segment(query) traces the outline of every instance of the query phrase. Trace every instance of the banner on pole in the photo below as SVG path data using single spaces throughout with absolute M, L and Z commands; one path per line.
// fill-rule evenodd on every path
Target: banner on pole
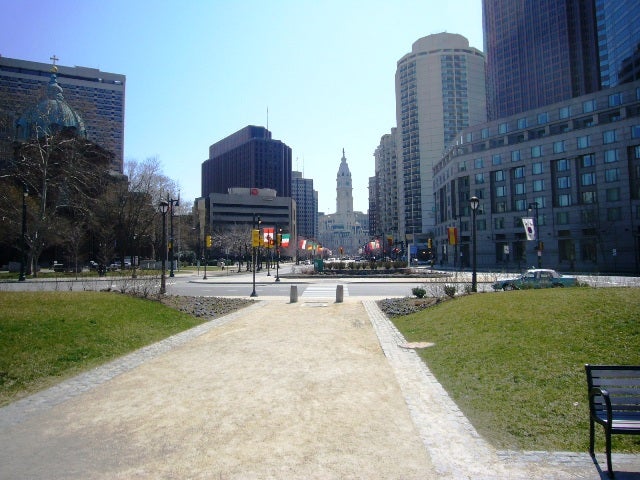
M 522 221 L 525 231 L 527 238 L 527 240 L 535 240 L 535 228 L 533 218 L 529 217 L 524 217 L 523 216 Z

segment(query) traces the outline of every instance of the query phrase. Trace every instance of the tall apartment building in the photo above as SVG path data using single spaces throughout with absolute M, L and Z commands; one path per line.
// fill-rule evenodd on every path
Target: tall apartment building
M 302 172 L 296 171 L 292 171 L 292 177 L 291 196 L 295 201 L 297 208 L 297 232 L 301 237 L 308 238 L 316 238 L 318 229 L 318 192 L 314 190 L 313 179 L 309 179 L 303 178 Z
M 396 143 L 397 129 L 392 127 L 391 132 L 382 136 L 379 144 L 374 153 L 375 167 L 374 187 L 370 187 L 370 198 L 374 198 L 375 213 L 372 213 L 370 204 L 370 233 L 380 235 L 390 232 L 399 232 L 399 222 L 400 218 L 399 207 L 402 203 L 402 197 L 399 185 L 397 147 Z M 371 220 L 371 215 L 375 215 L 375 221 Z
M 263 189 L 274 189 L 279 197 L 291 197 L 292 173 L 292 155 L 291 148 L 279 140 L 274 140 L 270 131 L 263 127 L 253 126 L 248 126 L 210 146 L 209 151 L 209 159 L 202 163 L 201 194 L 204 197 L 212 193 L 226 194 L 229 188 L 241 187 Z
M 406 237 L 416 234 L 418 238 L 426 239 L 436 224 L 433 184 L 433 167 L 439 160 L 445 147 L 455 140 L 457 133 L 466 127 L 486 121 L 485 59 L 482 52 L 470 46 L 466 38 L 458 34 L 440 33 L 419 39 L 413 44 L 411 53 L 405 55 L 398 61 L 395 77 L 397 136 L 398 159 L 400 163 L 398 174 L 401 178 L 402 204 L 397 206 L 401 213 L 400 236 Z
M 65 101 L 84 119 L 87 138 L 114 154 L 112 169 L 119 173 L 123 173 L 124 144 L 124 123 L 126 79 L 124 75 L 104 72 L 93 68 L 55 65 L 57 84 L 63 89 Z M 47 87 L 52 75 L 52 64 L 41 63 L 4 57 L 0 57 L 0 114 L 5 121 L 4 127 L 0 126 L 4 133 L 10 134 L 8 124 L 14 125 L 27 110 L 35 105 L 46 95 Z M 58 60 L 54 55 L 52 59 L 54 63 Z

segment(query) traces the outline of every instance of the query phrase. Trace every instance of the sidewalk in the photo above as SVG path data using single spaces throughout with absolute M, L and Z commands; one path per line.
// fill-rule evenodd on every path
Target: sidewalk
M 537 478 L 552 479 L 601 478 L 588 454 L 497 452 L 478 435 L 412 349 L 371 300 L 361 301 L 352 297 L 343 303 L 313 301 L 290 304 L 282 300 L 259 301 L 256 305 L 208 323 L 141 350 L 40 393 L 0 409 L 0 478 L 5 479 L 170 479 L 454 479 Z M 640 472 L 639 456 L 613 455 L 616 471 Z M 640 478 L 633 473 L 617 473 L 617 479 Z

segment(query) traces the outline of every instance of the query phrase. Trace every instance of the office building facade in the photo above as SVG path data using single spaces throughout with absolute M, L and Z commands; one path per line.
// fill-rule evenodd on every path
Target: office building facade
M 292 171 L 292 178 L 291 196 L 295 201 L 297 208 L 297 232 L 301 237 L 308 238 L 316 238 L 318 227 L 318 193 L 313 187 L 313 179 L 309 179 L 303 178 L 302 172 Z
M 598 47 L 601 87 L 606 88 L 640 79 L 640 3 L 635 0 L 595 0 L 596 10 L 596 18 L 598 37 Z
M 201 193 L 203 197 L 213 193 L 226 194 L 229 188 L 241 187 L 263 189 L 274 189 L 279 197 L 290 197 L 292 181 L 292 149 L 279 140 L 273 140 L 271 132 L 264 127 L 248 126 L 210 146 L 209 151 L 209 159 L 202 163 Z
M 124 144 L 124 124 L 126 79 L 125 75 L 103 72 L 97 69 L 84 67 L 69 67 L 62 65 L 54 65 L 57 83 L 64 94 L 64 99 L 69 105 L 83 119 L 87 138 L 114 154 L 112 170 L 123 174 Z M 42 99 L 46 98 L 48 85 L 52 76 L 52 64 L 0 57 L 0 110 L 3 138 L 8 138 L 22 116 Z M 0 155 L 5 156 L 10 154 L 9 148 L 2 148 Z M 58 58 L 52 57 L 54 64 Z
M 400 235 L 404 237 L 412 233 L 423 237 L 429 234 L 435 225 L 435 208 L 433 192 L 433 166 L 441 158 L 444 147 L 453 141 L 460 130 L 486 120 L 485 60 L 482 52 L 470 46 L 466 38 L 457 34 L 441 33 L 422 38 L 414 42 L 411 53 L 405 55 L 398 62 L 395 76 L 398 173 L 400 177 L 402 199 L 398 209 L 402 218 L 399 223 Z
M 453 267 L 469 267 L 472 237 L 469 200 L 473 195 L 480 199 L 477 221 L 477 259 L 479 268 L 502 268 L 519 269 L 539 265 L 564 271 L 640 273 L 640 80 L 465 129 L 433 169 L 437 221 L 435 242 L 438 262 Z M 528 239 L 522 221 L 523 217 L 532 218 L 535 226 L 535 239 Z M 452 240 L 451 231 L 457 231 L 458 242 Z

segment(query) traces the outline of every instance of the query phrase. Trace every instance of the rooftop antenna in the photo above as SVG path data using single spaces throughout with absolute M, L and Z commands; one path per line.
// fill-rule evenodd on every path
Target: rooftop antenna
M 269 127 L 269 110 L 267 105 L 266 114 L 266 128 L 268 131 Z

